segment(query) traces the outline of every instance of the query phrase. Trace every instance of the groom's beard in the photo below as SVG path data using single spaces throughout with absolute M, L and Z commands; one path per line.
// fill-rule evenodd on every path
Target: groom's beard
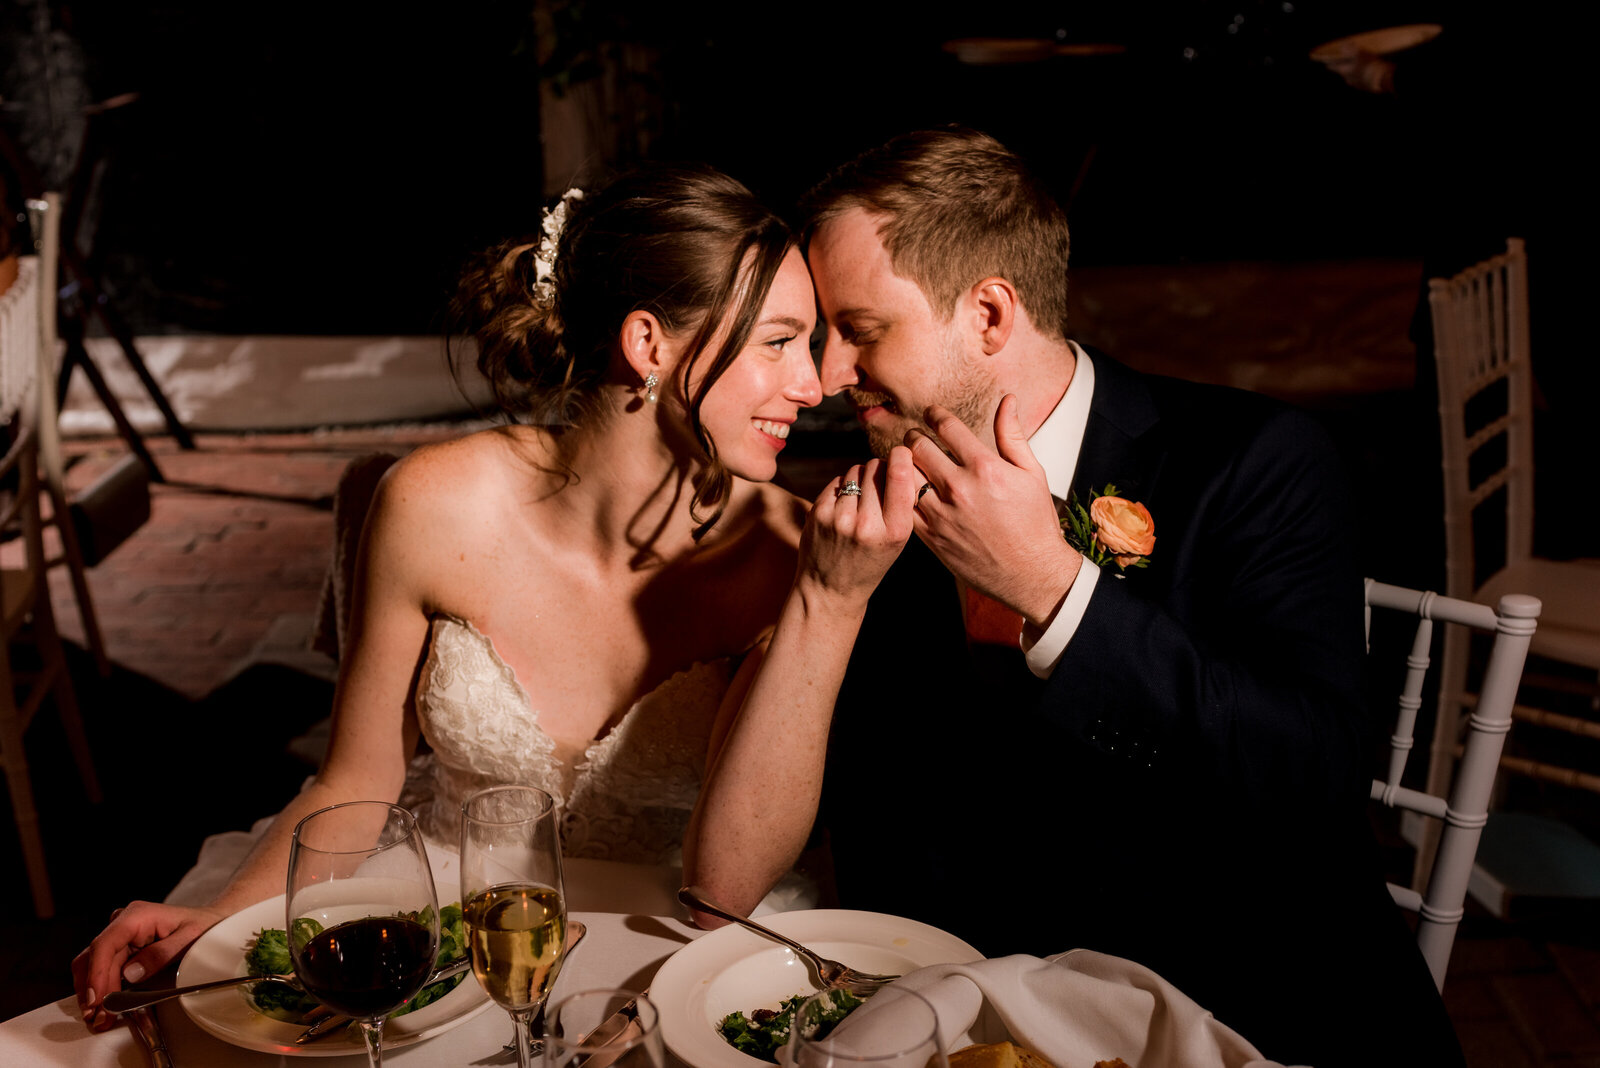
M 914 427 L 933 435 L 922 419 L 928 405 L 936 403 L 946 407 L 982 441 L 993 444 L 993 418 L 998 402 L 997 385 L 987 366 L 967 356 L 947 341 L 939 366 L 939 373 L 925 399 L 904 398 L 894 394 L 851 388 L 846 391 L 848 399 L 860 411 L 880 404 L 894 413 L 896 419 L 864 426 L 872 454 L 885 460 L 894 446 L 905 444 L 905 433 Z
M 897 419 L 892 428 L 881 425 L 863 424 L 871 452 L 881 459 L 886 459 L 894 445 L 902 443 L 904 432 L 901 425 L 910 425 L 903 419 Z M 875 406 L 882 406 L 898 413 L 898 403 L 888 394 L 852 389 L 846 391 L 847 398 L 857 411 L 864 411 Z

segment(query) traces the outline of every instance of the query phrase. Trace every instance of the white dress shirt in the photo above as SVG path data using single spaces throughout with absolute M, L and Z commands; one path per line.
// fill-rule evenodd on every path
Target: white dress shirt
M 1044 468 L 1051 494 L 1062 501 L 1069 498 L 1090 411 L 1094 385 L 1094 370 L 1087 353 L 1074 342 L 1070 342 L 1077 363 L 1067 390 L 1055 408 L 1029 440 L 1031 450 Z M 1021 644 L 1029 669 L 1040 678 L 1049 677 L 1081 621 L 1100 576 L 1100 569 L 1085 558 L 1060 607 L 1039 636 L 1030 642 L 1026 627 L 1021 637 Z

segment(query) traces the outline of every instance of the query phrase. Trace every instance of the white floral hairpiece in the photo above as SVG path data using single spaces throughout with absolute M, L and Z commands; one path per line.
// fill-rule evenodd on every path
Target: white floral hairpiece
M 569 202 L 581 199 L 584 194 L 580 188 L 574 186 L 566 191 L 554 209 L 544 208 L 542 223 L 543 236 L 540 241 L 535 258 L 536 275 L 533 293 L 538 304 L 549 306 L 554 300 L 554 283 L 552 279 L 559 240 L 567 219 Z

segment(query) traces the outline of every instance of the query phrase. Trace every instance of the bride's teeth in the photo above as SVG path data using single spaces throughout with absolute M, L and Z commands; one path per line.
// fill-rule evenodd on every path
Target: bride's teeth
M 786 423 L 771 422 L 763 420 L 754 420 L 755 427 L 781 440 L 785 440 L 789 435 L 790 425 Z

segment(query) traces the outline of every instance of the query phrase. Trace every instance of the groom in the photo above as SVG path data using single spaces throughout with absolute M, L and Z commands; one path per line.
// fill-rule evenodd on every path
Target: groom
M 955 932 L 989 956 L 1092 948 L 1147 964 L 1275 1059 L 1288 1063 L 1460 1063 L 1460 1052 L 1416 946 L 1383 886 L 1364 816 L 1372 727 L 1363 708 L 1361 591 L 1348 536 L 1362 522 L 1344 493 L 1334 452 L 1311 419 L 1254 394 L 1138 374 L 1066 338 L 1067 227 L 1062 211 L 1013 153 L 976 131 L 951 129 L 906 134 L 838 169 L 807 197 L 807 253 L 827 331 L 820 364 L 824 389 L 851 399 L 877 453 L 904 441 L 926 479 L 913 540 L 873 597 L 837 706 L 821 803 L 842 905 L 910 916 Z M 1114 489 L 1127 506 L 1121 561 L 1097 566 L 1063 538 L 1057 508 Z

